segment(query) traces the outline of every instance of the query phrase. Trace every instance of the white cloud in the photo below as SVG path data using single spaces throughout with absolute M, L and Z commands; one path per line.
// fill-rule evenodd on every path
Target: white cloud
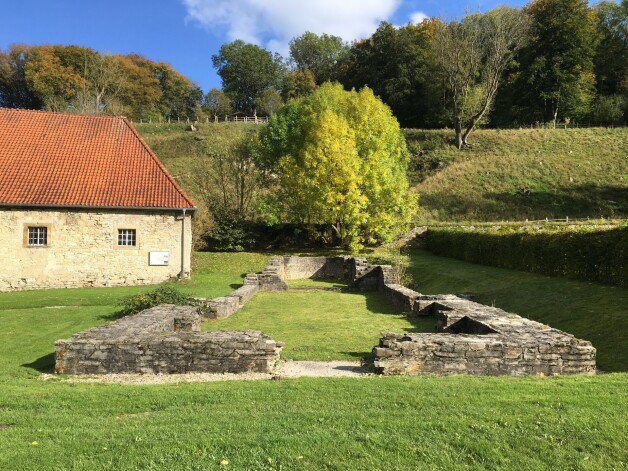
M 413 12 L 410 16 L 410 21 L 414 24 L 418 24 L 422 22 L 424 20 L 428 18 L 428 17 L 424 12 L 420 11 L 415 11 L 417 12 Z
M 285 54 L 289 40 L 307 31 L 318 34 L 325 33 L 339 36 L 348 41 L 370 36 L 381 22 L 389 19 L 401 4 L 401 0 L 182 0 L 188 12 L 187 19 L 196 21 L 210 31 L 226 27 L 229 40 L 239 39 L 267 47 L 272 50 Z

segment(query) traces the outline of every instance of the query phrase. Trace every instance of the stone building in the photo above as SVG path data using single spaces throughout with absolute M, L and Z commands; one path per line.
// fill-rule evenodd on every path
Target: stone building
M 0 254 L 0 291 L 61 287 L 110 286 L 158 283 L 176 276 L 186 276 L 190 273 L 191 225 L 196 206 L 175 181 L 128 121 L 121 117 L 77 115 L 0 108 Z

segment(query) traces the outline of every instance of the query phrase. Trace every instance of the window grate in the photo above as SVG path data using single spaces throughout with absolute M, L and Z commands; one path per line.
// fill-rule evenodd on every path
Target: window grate
M 47 227 L 28 227 L 28 246 L 47 246 Z
M 118 246 L 136 246 L 136 229 L 118 229 Z

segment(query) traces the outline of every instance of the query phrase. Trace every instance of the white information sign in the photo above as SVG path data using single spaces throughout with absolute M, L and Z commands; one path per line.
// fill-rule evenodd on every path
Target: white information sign
M 169 266 L 169 252 L 149 252 L 149 266 Z

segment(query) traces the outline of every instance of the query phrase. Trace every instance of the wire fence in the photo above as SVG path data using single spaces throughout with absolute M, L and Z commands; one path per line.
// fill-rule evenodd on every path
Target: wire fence
M 538 220 L 531 220 L 527 219 L 524 221 L 512 221 L 515 223 L 544 223 L 563 222 L 567 223 L 574 222 L 598 222 L 602 220 L 615 221 L 622 221 L 627 219 L 620 217 L 602 218 L 600 217 L 596 218 L 592 218 L 588 217 L 584 218 L 572 218 L 568 217 L 556 219 L 551 219 L 547 218 Z
M 174 119 L 170 118 L 164 119 L 160 118 L 154 119 L 141 119 L 135 121 L 131 120 L 131 124 L 187 124 L 210 123 L 228 122 L 243 123 L 266 124 L 269 118 L 266 116 L 259 117 L 259 116 L 215 116 L 211 118 L 207 117 L 194 119 L 186 118 L 183 119 L 179 118 Z
M 533 224 L 538 225 L 563 223 L 572 224 L 581 224 L 585 225 L 588 223 L 594 225 L 609 224 L 614 225 L 618 225 L 628 221 L 627 217 L 618 217 L 614 216 L 606 217 L 601 216 L 599 217 L 573 218 L 566 216 L 565 218 L 549 219 L 551 218 L 539 219 L 512 220 L 490 221 L 476 221 L 454 222 L 435 222 L 425 225 L 444 226 L 469 225 L 480 226 L 521 225 L 523 226 Z
M 515 124 L 504 126 L 487 127 L 486 129 L 564 129 L 597 128 L 624 128 L 628 127 L 628 123 L 580 123 L 576 122 L 572 123 L 556 123 L 556 125 L 550 122 L 551 123 L 535 122 L 537 123 L 525 124 Z
M 269 116 L 230 116 L 220 116 L 197 118 L 162 118 L 150 119 L 130 120 L 133 124 L 187 124 L 231 122 L 240 123 L 266 124 L 269 120 Z M 576 129 L 599 128 L 624 128 L 628 127 L 628 123 L 557 123 L 555 127 L 552 123 L 545 123 L 538 122 L 529 124 L 515 124 L 504 126 L 487 127 L 486 129 Z

